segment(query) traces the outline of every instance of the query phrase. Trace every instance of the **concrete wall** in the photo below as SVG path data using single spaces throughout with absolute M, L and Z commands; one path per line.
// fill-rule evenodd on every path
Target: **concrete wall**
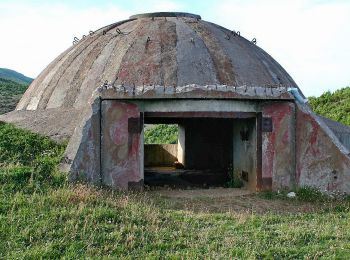
M 339 141 L 330 129 L 305 105 L 298 104 L 296 116 L 297 119 L 296 144 L 296 172 L 297 182 L 299 186 L 313 186 L 325 191 L 334 191 L 350 193 L 350 153 Z
M 253 101 L 231 100 L 131 100 L 129 101 L 139 106 L 140 111 L 147 112 L 181 112 L 191 111 L 193 112 L 200 111 L 223 112 L 221 111 L 244 112 L 256 112 L 258 109 L 258 102 Z
M 295 107 L 294 103 L 286 102 L 269 102 L 262 105 L 262 115 L 263 117 L 272 119 L 272 132 L 267 132 L 263 130 L 262 135 L 262 189 L 271 189 L 275 190 L 292 188 L 295 184 Z
M 257 161 L 256 150 L 256 119 L 255 118 L 251 119 L 238 119 L 234 120 L 233 129 L 232 134 L 233 132 L 233 167 L 234 175 L 242 179 L 245 187 L 251 190 L 256 190 L 257 179 L 256 172 L 256 166 Z M 242 134 L 243 132 L 247 133 L 247 140 L 242 140 Z M 244 181 L 242 178 L 242 174 L 247 176 Z
M 145 144 L 144 147 L 144 165 L 145 167 L 156 166 L 174 166 L 174 162 L 177 161 L 177 157 L 178 145 L 176 144 Z
M 182 124 L 178 124 L 178 140 L 177 149 L 178 147 L 177 154 L 177 158 L 179 162 L 180 163 L 185 166 L 185 128 Z
M 97 97 L 91 100 L 90 108 L 80 112 L 81 120 L 78 124 L 67 146 L 63 160 L 60 166 L 61 171 L 70 173 L 69 177 L 70 181 L 83 181 L 95 184 L 101 184 L 100 163 L 100 101 Z
M 141 126 L 133 125 L 132 127 L 130 119 L 135 119 L 135 122 L 140 119 L 140 113 L 137 106 L 130 103 L 111 100 L 103 100 L 101 106 L 101 166 L 102 184 L 123 190 L 130 188 L 138 187 L 142 188 L 143 184 L 143 173 L 140 168 L 140 160 L 142 160 L 142 146 L 140 137 L 141 131 Z
M 185 166 L 189 169 L 228 169 L 228 168 L 232 162 L 232 121 L 225 119 L 200 119 L 196 118 L 186 122 L 185 129 L 185 145 L 186 149 L 185 154 Z

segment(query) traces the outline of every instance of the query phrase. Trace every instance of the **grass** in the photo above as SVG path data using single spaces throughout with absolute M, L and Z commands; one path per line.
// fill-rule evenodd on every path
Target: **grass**
M 246 259 L 290 259 L 347 258 L 350 254 L 350 214 L 348 201 L 340 202 L 339 207 L 332 207 L 312 213 L 284 214 L 269 213 L 264 214 L 225 212 L 227 213 L 208 213 L 168 208 L 169 201 L 147 193 L 119 193 L 111 190 L 92 187 L 82 184 L 68 185 L 65 176 L 57 172 L 57 164 L 61 158 L 64 145 L 56 144 L 42 137 L 17 129 L 10 125 L 0 125 L 0 150 L 6 147 L 7 155 L 1 159 L 0 178 L 0 258 L 8 259 L 39 258 L 67 258 L 71 259 L 84 258 L 157 259 L 235 258 Z M 8 147 L 5 138 L 10 138 L 16 145 Z M 25 149 L 21 149 L 23 143 L 25 148 L 28 141 L 32 143 Z M 43 158 L 40 154 L 40 150 L 46 151 Z M 41 149 L 35 149 L 38 144 Z

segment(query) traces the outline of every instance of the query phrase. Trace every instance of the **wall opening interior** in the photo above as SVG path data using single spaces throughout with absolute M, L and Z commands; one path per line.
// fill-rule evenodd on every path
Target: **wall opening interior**
M 168 118 L 164 117 L 148 118 L 145 114 L 144 143 L 144 181 L 146 186 L 153 187 L 188 188 L 197 187 L 201 188 L 218 187 L 226 187 L 231 175 L 229 174 L 233 172 L 233 141 L 234 119 L 230 118 Z M 177 132 L 176 142 L 166 144 L 162 143 L 154 144 L 150 144 L 149 131 L 156 128 L 161 129 L 160 125 L 176 126 Z M 159 132 L 158 135 L 164 136 L 166 134 Z

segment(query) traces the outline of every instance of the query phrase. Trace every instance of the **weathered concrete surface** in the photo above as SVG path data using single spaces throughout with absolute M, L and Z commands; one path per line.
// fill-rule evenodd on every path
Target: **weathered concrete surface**
M 140 160 L 142 160 L 141 148 L 142 146 L 140 137 L 141 131 L 131 126 L 130 119 L 135 119 L 139 120 L 140 114 L 138 107 L 134 104 L 123 102 L 104 100 L 101 105 L 101 161 L 101 166 L 102 184 L 118 189 L 125 190 L 139 186 L 139 188 L 143 188 L 143 173 L 140 169 Z
M 296 116 L 297 120 L 296 139 L 296 179 L 299 186 L 311 186 L 316 187 L 323 191 L 342 192 L 350 193 L 350 154 L 348 149 L 342 145 L 334 134 L 323 121 L 312 112 L 308 106 L 298 104 Z
M 185 149 L 186 151 L 185 144 L 185 126 L 182 124 L 178 124 L 178 135 L 177 152 L 177 156 L 178 162 L 185 166 Z
M 294 188 L 295 182 L 295 107 L 294 103 L 286 102 L 271 102 L 263 104 L 262 112 L 263 117 L 270 118 L 272 119 L 272 132 L 262 132 L 262 179 L 263 189 L 267 189 L 271 188 L 274 190 Z
M 328 118 L 323 117 L 318 115 L 318 116 L 330 129 L 343 145 L 350 151 L 350 127 L 342 124 L 343 123 L 338 122 Z
M 256 132 L 256 118 L 252 118 L 254 119 L 235 120 L 233 124 L 233 129 L 232 133 L 233 137 L 233 171 L 235 176 L 241 178 L 245 187 L 246 188 L 252 191 L 257 191 L 257 176 L 256 172 L 257 168 L 257 158 L 256 147 L 257 143 Z M 242 140 L 242 135 L 245 131 L 246 136 L 245 140 Z
M 102 84 L 98 89 L 102 98 L 115 99 L 192 99 L 245 99 L 268 100 L 294 100 L 293 95 L 285 87 L 277 86 L 249 86 L 245 85 L 241 86 L 223 85 L 201 85 L 193 84 L 180 87 L 173 86 L 147 85 L 140 86 L 122 85 Z
M 107 26 L 88 35 L 57 58 L 31 85 L 23 97 L 17 108 L 19 110 L 31 110 L 51 108 L 64 108 L 73 107 L 80 108 L 86 105 L 86 97 L 91 95 L 95 88 L 105 82 L 129 85 L 148 85 L 183 86 L 189 84 L 205 85 L 210 84 L 222 84 L 238 86 L 247 85 L 262 86 L 276 84 L 296 87 L 295 83 L 279 64 L 254 44 L 231 31 L 214 24 L 209 23 L 190 17 L 181 17 L 171 18 L 157 17 L 152 20 L 151 18 L 141 18 L 129 20 Z
M 144 165 L 145 167 L 152 166 L 174 166 L 175 161 L 177 161 L 177 153 L 178 145 L 176 144 L 145 144 L 144 147 Z
M 82 117 L 82 113 L 83 109 L 63 109 L 51 109 L 32 111 L 25 110 L 13 111 L 6 114 L 0 115 L 0 120 L 8 123 L 12 123 L 18 127 L 26 129 L 31 131 L 37 133 L 47 136 L 57 141 L 68 141 L 72 135 L 77 124 L 81 121 Z
M 64 159 L 61 163 L 60 167 L 62 171 L 70 173 L 69 178 L 72 181 L 83 181 L 95 184 L 101 184 L 100 152 L 100 101 L 98 97 L 92 98 L 89 109 L 84 110 L 80 115 L 81 118 L 69 142 L 65 152 Z

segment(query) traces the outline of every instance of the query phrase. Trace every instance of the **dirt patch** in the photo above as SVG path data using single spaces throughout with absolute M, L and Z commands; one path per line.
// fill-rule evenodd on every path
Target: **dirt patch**
M 252 213 L 260 214 L 273 213 L 280 213 L 284 214 L 293 213 L 298 213 L 315 212 L 334 206 L 330 203 L 315 203 L 298 201 L 297 199 L 265 199 L 255 193 L 243 189 L 219 188 L 213 189 L 178 190 L 166 190 L 152 191 L 147 194 L 156 197 L 165 204 L 166 204 L 168 208 L 186 210 L 197 212 L 213 212 Z

